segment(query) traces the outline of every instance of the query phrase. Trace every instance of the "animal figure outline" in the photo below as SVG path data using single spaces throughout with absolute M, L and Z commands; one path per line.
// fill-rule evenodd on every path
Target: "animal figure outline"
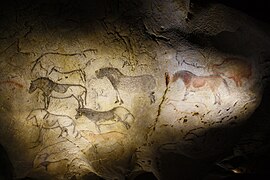
M 219 64 L 214 64 L 210 65 L 210 70 L 212 70 L 213 74 L 220 75 L 222 75 L 234 81 L 237 87 L 241 87 L 243 84 L 243 80 L 244 78 L 249 79 L 252 75 L 252 68 L 251 63 L 248 62 L 242 59 L 234 57 L 235 58 L 226 58 Z
M 34 61 L 33 60 L 33 65 L 31 69 L 32 74 L 39 64 L 40 70 L 45 71 L 45 75 L 48 76 L 54 71 L 58 73 L 65 74 L 71 74 L 78 73 L 80 77 L 83 82 L 87 81 L 86 80 L 85 68 L 89 65 L 91 64 L 91 59 L 90 62 L 86 55 L 89 52 L 95 54 L 97 53 L 97 49 L 90 49 L 92 48 L 81 51 L 83 52 L 77 53 L 65 53 L 53 52 L 49 52 L 42 54 Z M 86 63 L 78 63 L 78 60 L 82 60 Z M 72 66 L 62 66 L 65 64 L 72 64 Z
M 121 97 L 119 91 L 120 90 L 126 91 L 132 93 L 138 93 L 140 92 L 147 93 L 149 96 L 151 104 L 155 103 L 155 99 L 154 90 L 156 87 L 156 82 L 155 78 L 151 75 L 150 75 L 128 76 L 123 74 L 118 68 L 109 67 L 105 67 L 95 71 L 96 76 L 99 80 L 105 77 L 110 81 L 113 87 L 116 92 L 116 102 L 114 103 L 119 103 L 120 105 L 124 102 Z
M 46 109 L 48 109 L 50 102 L 50 98 L 61 99 L 71 98 L 72 97 L 76 99 L 78 103 L 78 108 L 83 108 L 86 103 L 87 94 L 87 90 L 84 86 L 77 84 L 61 84 L 57 83 L 46 77 L 41 77 L 31 81 L 29 89 L 29 93 L 31 94 L 32 93 L 38 89 L 40 89 L 43 93 L 45 108 Z
M 58 137 L 66 137 L 70 135 L 74 135 L 74 136 L 79 138 L 80 134 L 76 129 L 76 124 L 74 120 L 70 117 L 66 115 L 61 115 L 53 114 L 44 109 L 33 109 L 29 114 L 26 119 L 28 121 L 32 121 L 32 125 L 35 126 L 39 128 L 39 134 L 37 139 L 36 142 L 43 142 L 43 136 L 45 131 L 47 130 L 60 129 L 60 133 Z
M 173 83 L 180 79 L 182 80 L 185 86 L 185 92 L 184 96 L 183 101 L 187 100 L 187 97 L 189 93 L 191 90 L 196 91 L 198 91 L 204 89 L 209 88 L 214 96 L 215 99 L 214 104 L 221 104 L 221 100 L 220 95 L 218 92 L 218 89 L 223 82 L 229 92 L 229 88 L 227 82 L 221 76 L 217 75 L 202 76 L 198 76 L 191 72 L 186 70 L 180 70 L 173 74 L 171 81 Z
M 77 119 L 82 116 L 84 116 L 87 118 L 95 124 L 99 132 L 100 132 L 100 123 L 111 120 L 113 120 L 117 122 L 121 122 L 128 130 L 131 127 L 129 123 L 127 122 L 128 118 L 131 118 L 131 121 L 134 121 L 135 118 L 129 110 L 123 107 L 119 106 L 117 107 L 115 107 L 107 111 L 97 111 L 89 108 L 85 108 L 75 109 L 77 110 L 77 114 L 75 115 L 75 119 Z

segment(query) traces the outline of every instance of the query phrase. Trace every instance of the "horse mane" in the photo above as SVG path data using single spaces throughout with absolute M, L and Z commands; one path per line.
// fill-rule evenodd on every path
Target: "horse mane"
M 48 84 L 55 84 L 55 82 L 54 82 L 50 79 L 47 77 L 40 77 L 32 81 L 32 83 L 36 83 L 41 81 L 42 82 L 48 82 Z
M 98 73 L 102 73 L 102 76 L 106 76 L 110 81 L 114 87 L 119 83 L 119 78 L 124 77 L 122 76 L 126 76 L 117 68 L 110 67 L 106 67 L 99 70 L 102 70 Z
M 189 83 L 193 75 L 194 77 L 195 75 L 189 71 L 184 70 L 180 70 L 173 74 L 172 81 L 173 82 L 177 81 L 180 77 L 184 82 L 185 84 Z
M 49 95 L 55 88 L 55 87 L 59 84 L 52 81 L 52 80 L 46 77 L 40 77 L 36 79 L 32 81 L 31 80 L 31 85 L 29 91 L 29 93 L 34 92 L 36 89 L 40 89 L 41 90 L 47 95 Z M 30 91 L 31 88 L 31 92 Z
M 120 72 L 121 71 L 117 68 L 111 67 L 104 67 L 106 68 L 102 68 L 99 70 L 99 74 L 100 73 L 104 76 L 108 76 L 112 74 L 117 75 L 123 76 L 124 74 Z
M 95 110 L 86 108 L 79 108 L 75 110 L 80 113 L 94 112 L 95 112 Z
M 47 77 L 39 77 L 41 78 L 37 78 L 37 79 L 33 81 L 36 82 L 41 83 L 38 85 L 47 85 L 45 87 L 49 88 L 48 87 L 54 88 L 57 84 L 58 83 L 56 83 Z

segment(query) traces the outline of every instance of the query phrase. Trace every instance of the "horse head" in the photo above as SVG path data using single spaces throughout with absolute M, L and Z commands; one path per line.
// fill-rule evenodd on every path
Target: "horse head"
M 75 118 L 76 119 L 80 118 L 82 115 L 82 109 L 80 108 L 75 110 L 78 112 L 76 113 Z
M 54 85 L 55 83 L 47 77 L 40 77 L 36 79 L 32 81 L 31 80 L 29 91 L 27 92 L 31 93 L 35 91 L 35 90 L 39 88 L 43 90 Z
M 101 69 L 95 71 L 95 74 L 98 79 L 100 79 L 104 77 L 105 75 L 106 77 L 106 72 L 105 68 L 101 68 Z
M 30 86 L 28 91 L 30 94 L 34 92 L 37 88 L 37 85 L 35 80 L 33 81 L 31 81 Z

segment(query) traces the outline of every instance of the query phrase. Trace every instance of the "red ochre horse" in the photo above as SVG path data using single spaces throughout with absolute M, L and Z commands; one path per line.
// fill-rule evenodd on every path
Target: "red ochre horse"
M 248 62 L 243 59 L 237 58 L 226 58 L 222 63 L 218 64 L 212 64 L 210 67 L 210 68 L 215 75 L 222 75 L 234 81 L 237 87 L 241 87 L 243 84 L 243 82 L 242 82 L 244 78 L 248 79 L 251 77 L 252 73 L 252 68 L 251 63 Z
M 218 89 L 223 82 L 229 91 L 227 82 L 220 76 L 219 75 L 199 76 L 198 76 L 189 71 L 185 70 L 180 70 L 173 74 L 173 76 L 171 80 L 171 82 L 175 82 L 176 81 L 180 78 L 183 82 L 185 86 L 186 90 L 184 96 L 183 101 L 187 99 L 187 95 L 188 95 L 190 91 L 198 91 L 210 89 L 213 94 L 215 98 L 215 100 L 214 104 L 221 104 L 221 100 L 219 92 L 218 94 Z

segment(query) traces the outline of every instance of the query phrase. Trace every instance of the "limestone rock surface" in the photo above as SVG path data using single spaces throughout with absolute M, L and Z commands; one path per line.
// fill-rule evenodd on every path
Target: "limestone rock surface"
M 142 172 L 152 172 L 158 179 L 165 179 L 161 168 L 165 158 L 160 155 L 172 152 L 194 159 L 212 159 L 227 151 L 237 139 L 239 134 L 238 128 L 250 117 L 260 103 L 264 85 L 264 77 L 270 73 L 266 68 L 269 49 L 269 36 L 260 29 L 256 21 L 233 9 L 217 4 L 210 4 L 204 7 L 198 7 L 190 2 L 182 0 L 120 1 L 103 1 L 86 2 L 66 1 L 39 1 L 16 4 L 12 1 L 1 8 L 0 33 L 0 142 L 7 151 L 14 169 L 14 177 L 31 177 L 39 179 L 82 179 L 87 176 L 92 177 L 97 176 L 107 179 L 116 179 L 133 178 Z

